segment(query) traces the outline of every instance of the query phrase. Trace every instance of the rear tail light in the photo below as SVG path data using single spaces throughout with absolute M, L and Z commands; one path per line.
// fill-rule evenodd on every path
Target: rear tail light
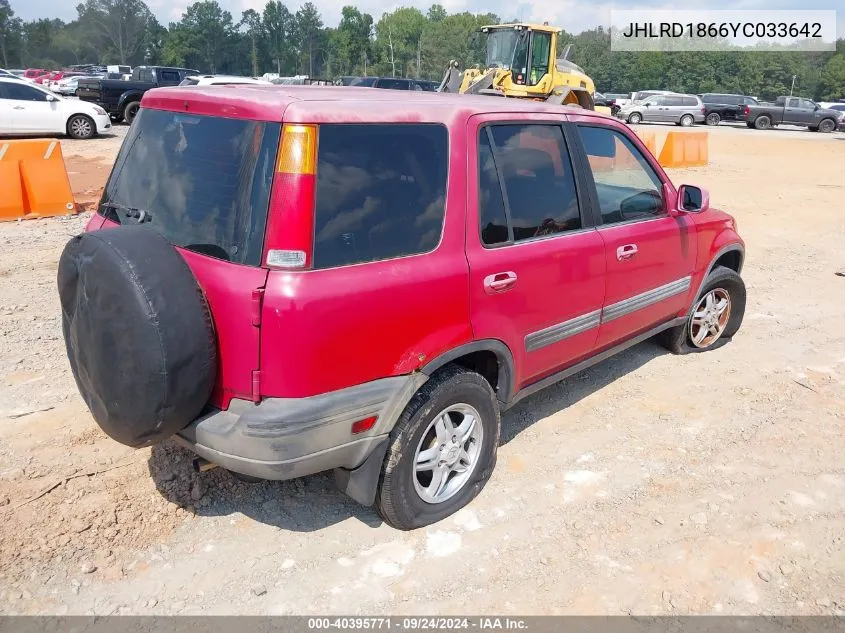
M 283 128 L 272 189 L 266 230 L 263 261 L 267 267 L 285 269 L 308 269 L 312 264 L 313 224 L 316 178 L 317 144 L 317 127 L 312 125 L 286 124 Z
M 706 110 L 705 107 L 702 107 L 701 109 L 701 113 L 704 114 L 705 114 Z
M 750 109 L 748 105 L 745 105 L 743 108 L 743 114 L 744 116 L 748 116 L 750 113 Z

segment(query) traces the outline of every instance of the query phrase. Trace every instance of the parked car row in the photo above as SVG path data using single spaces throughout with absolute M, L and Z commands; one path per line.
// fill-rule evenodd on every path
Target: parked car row
M 597 93 L 596 104 L 610 106 L 612 114 L 630 124 L 668 122 L 683 126 L 697 124 L 718 125 L 723 121 L 743 121 L 751 128 L 768 129 L 781 123 L 808 127 L 811 131 L 830 132 L 839 129 L 845 129 L 845 103 L 819 104 L 809 99 L 790 96 L 779 97 L 774 103 L 761 102 L 754 96 L 721 93 L 685 94 L 668 91 L 640 91 L 626 95 Z

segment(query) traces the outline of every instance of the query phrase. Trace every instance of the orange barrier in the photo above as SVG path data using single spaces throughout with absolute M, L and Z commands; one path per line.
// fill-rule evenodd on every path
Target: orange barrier
M 56 140 L 17 140 L 13 141 L 1 140 L 0 145 L 0 221 L 9 221 L 24 218 L 39 218 L 76 213 L 77 209 L 62 155 L 60 142 Z
M 656 133 L 654 132 L 637 131 L 636 132 L 640 139 L 649 151 L 656 157 L 658 154 L 657 150 L 657 146 Z
M 708 132 L 669 132 L 659 155 L 659 163 L 664 167 L 670 168 L 677 167 L 690 167 L 707 165 L 709 160 L 708 139 Z

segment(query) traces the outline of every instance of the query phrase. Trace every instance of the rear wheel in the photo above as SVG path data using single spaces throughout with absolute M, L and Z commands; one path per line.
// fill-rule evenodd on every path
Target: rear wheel
M 689 127 L 693 125 L 694 119 L 692 115 L 686 114 L 681 117 L 679 121 L 680 125 L 684 127 Z
M 638 124 L 642 121 L 642 117 L 640 113 L 635 112 L 635 113 L 630 114 L 627 121 L 630 124 Z
M 90 117 L 83 115 L 74 115 L 68 120 L 67 127 L 67 132 L 69 136 L 75 139 L 83 140 L 92 138 L 96 133 L 96 126 L 94 122 Z
M 407 530 L 421 527 L 437 522 L 461 509 L 477 496 L 491 476 L 495 464 L 500 432 L 499 410 L 491 385 L 479 374 L 453 366 L 434 375 L 411 400 L 391 433 L 390 444 L 384 463 L 376 499 L 377 510 L 385 522 L 398 529 Z
M 706 280 L 698 297 L 684 324 L 668 330 L 663 336 L 663 342 L 670 351 L 677 354 L 700 352 L 718 348 L 727 343 L 739 329 L 743 320 L 746 301 L 746 291 L 744 283 L 739 274 L 728 268 L 720 266 L 712 271 Z
M 755 129 L 759 130 L 763 130 L 770 129 L 772 125 L 772 122 L 770 117 L 766 115 L 761 115 L 754 121 L 754 125 Z
M 711 112 L 713 113 L 708 114 L 706 118 L 706 124 L 713 126 L 719 125 L 721 118 L 719 114 L 715 112 Z
M 138 112 L 140 106 L 140 102 L 131 102 L 125 106 L 123 113 L 123 118 L 130 126 Z

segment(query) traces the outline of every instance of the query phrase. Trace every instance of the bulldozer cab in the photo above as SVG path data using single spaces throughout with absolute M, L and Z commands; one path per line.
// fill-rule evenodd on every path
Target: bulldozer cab
M 489 69 L 497 68 L 511 72 L 512 81 L 515 85 L 532 87 L 536 86 L 544 76 L 548 74 L 556 45 L 556 30 L 538 30 L 522 24 L 497 27 L 482 27 L 481 32 L 487 35 L 487 51 L 485 67 Z
M 595 88 L 592 79 L 579 67 L 568 60 L 569 45 L 561 59 L 556 59 L 558 40 L 560 29 L 546 24 L 540 25 L 517 23 L 485 26 L 479 30 L 487 40 L 484 70 L 477 67 L 461 72 L 456 61 L 451 61 L 438 91 L 465 94 L 476 94 L 546 101 L 551 104 L 566 105 L 579 105 L 587 109 L 595 109 L 593 98 Z

